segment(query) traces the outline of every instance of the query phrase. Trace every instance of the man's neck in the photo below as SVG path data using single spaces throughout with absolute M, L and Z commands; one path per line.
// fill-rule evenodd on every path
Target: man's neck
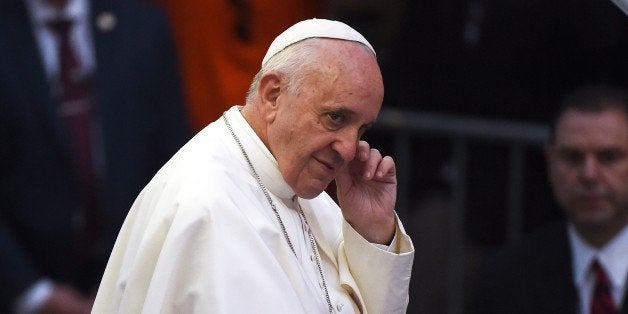
M 240 111 L 242 115 L 247 122 L 262 141 L 266 147 L 270 149 L 270 147 L 267 138 L 266 129 L 266 125 L 263 120 L 261 116 L 262 114 L 257 104 L 248 104 L 248 102 L 245 106 L 241 107 Z
M 45 2 L 49 5 L 59 10 L 62 10 L 65 6 L 67 4 L 68 0 L 42 0 Z
M 610 227 L 585 227 L 576 225 L 574 226 L 579 235 L 590 245 L 597 249 L 601 249 L 611 241 L 626 225 L 619 225 Z

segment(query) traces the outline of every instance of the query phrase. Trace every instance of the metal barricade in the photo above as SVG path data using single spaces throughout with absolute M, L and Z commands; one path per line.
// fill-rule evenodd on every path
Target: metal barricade
M 410 209 L 412 191 L 409 183 L 412 164 L 410 148 L 414 137 L 419 135 L 445 137 L 450 141 L 452 156 L 453 179 L 451 184 L 450 204 L 447 215 L 449 224 L 447 278 L 447 306 L 446 313 L 454 314 L 463 313 L 464 293 L 463 289 L 464 267 L 464 218 L 468 189 L 465 185 L 467 174 L 468 145 L 470 140 L 500 141 L 509 147 L 509 174 L 508 217 L 507 236 L 509 241 L 514 241 L 520 236 L 522 228 L 522 203 L 524 163 L 524 145 L 542 145 L 548 140 L 549 128 L 543 124 L 483 119 L 416 111 L 405 111 L 396 109 L 384 108 L 380 113 L 374 132 L 385 130 L 394 134 L 394 146 L 393 151 L 398 171 L 398 185 L 397 212 L 402 217 L 407 217 Z

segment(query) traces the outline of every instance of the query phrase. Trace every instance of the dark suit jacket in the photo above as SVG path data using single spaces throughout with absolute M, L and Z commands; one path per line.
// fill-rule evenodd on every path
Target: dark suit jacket
M 179 77 L 168 26 L 164 15 L 154 7 L 129 1 L 93 1 L 91 5 L 92 23 L 97 69 L 92 81 L 96 107 L 102 131 L 104 164 L 101 188 L 101 201 L 103 234 L 99 252 L 95 254 L 92 268 L 78 262 L 76 247 L 76 233 L 71 224 L 72 214 L 79 204 L 76 179 L 72 169 L 68 141 L 55 111 L 57 105 L 50 95 L 44 68 L 25 7 L 22 0 L 1 0 L 0 5 L 0 301 L 0 312 L 6 313 L 14 298 L 43 276 L 87 289 L 97 285 L 122 222 L 135 197 L 156 171 L 189 138 L 183 108 Z M 104 11 L 115 15 L 115 27 L 109 31 L 100 30 L 95 23 Z
M 579 302 L 577 291 L 573 283 L 571 254 L 566 225 L 563 221 L 544 228 L 533 234 L 517 245 L 505 249 L 488 259 L 479 275 L 475 292 L 475 298 L 470 313 L 496 314 L 506 313 L 547 314 L 573 314 L 577 312 Z M 628 308 L 625 295 L 621 313 L 628 313 Z

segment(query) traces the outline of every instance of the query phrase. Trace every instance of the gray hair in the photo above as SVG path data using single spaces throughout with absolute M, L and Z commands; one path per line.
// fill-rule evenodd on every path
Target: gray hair
M 255 76 L 248 90 L 246 100 L 247 104 L 251 102 L 257 93 L 260 79 L 266 72 L 275 71 L 281 74 L 284 86 L 289 92 L 298 93 L 306 73 L 318 68 L 320 49 L 316 49 L 320 46 L 320 38 L 310 38 L 294 44 L 286 48 L 282 51 L 278 53 L 266 62 Z
M 259 81 L 264 74 L 271 71 L 276 71 L 281 75 L 284 86 L 291 93 L 298 94 L 307 75 L 321 68 L 320 57 L 322 50 L 320 48 L 323 40 L 328 40 L 325 38 L 312 37 L 314 38 L 308 38 L 287 47 L 283 50 L 276 54 L 266 62 L 255 76 L 249 87 L 246 97 L 247 104 L 252 102 L 258 91 Z M 365 50 L 372 54 L 372 50 L 363 44 L 356 42 L 365 48 Z

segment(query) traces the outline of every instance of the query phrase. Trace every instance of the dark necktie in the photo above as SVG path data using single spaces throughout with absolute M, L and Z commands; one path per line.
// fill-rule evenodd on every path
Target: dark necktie
M 77 213 L 79 218 L 78 228 L 80 232 L 79 244 L 83 250 L 87 251 L 92 244 L 96 241 L 98 233 L 97 226 L 97 220 L 96 174 L 93 158 L 91 121 L 92 117 L 92 109 L 88 81 L 85 76 L 81 74 L 81 68 L 69 39 L 69 33 L 72 26 L 72 21 L 65 19 L 56 19 L 47 24 L 52 31 L 58 36 L 59 42 L 58 58 L 59 62 L 59 75 L 53 91 L 59 104 L 58 111 L 71 148 L 73 165 L 80 191 L 81 208 Z
M 603 268 L 602 268 L 596 259 L 592 264 L 591 268 L 595 275 L 595 283 L 593 291 L 593 295 L 591 303 L 591 314 L 616 314 L 617 312 L 611 293 L 611 288 L 609 280 Z

